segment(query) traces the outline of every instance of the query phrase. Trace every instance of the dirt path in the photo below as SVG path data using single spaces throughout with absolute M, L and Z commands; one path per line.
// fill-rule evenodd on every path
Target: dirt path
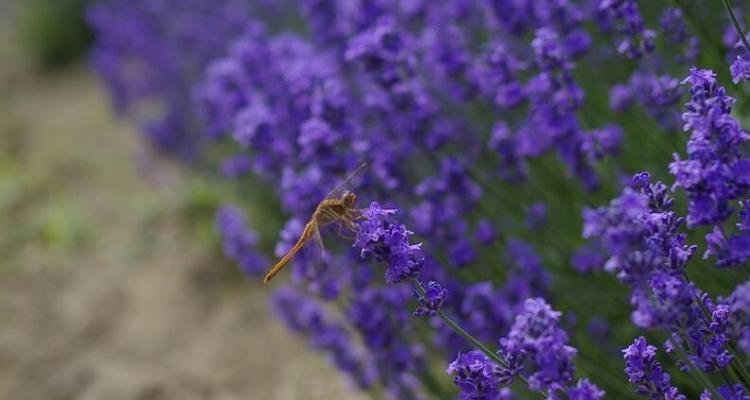
M 0 321 L 0 399 L 183 399 L 338 399 L 355 398 L 320 356 L 311 354 L 300 340 L 289 335 L 267 312 L 266 293 L 197 244 L 185 218 L 181 200 L 192 181 L 173 166 L 158 161 L 160 172 L 143 177 L 136 172 L 140 144 L 129 126 L 114 121 L 99 85 L 82 67 L 50 77 L 16 75 L 0 77 L 0 90 L 11 95 L 0 96 Z

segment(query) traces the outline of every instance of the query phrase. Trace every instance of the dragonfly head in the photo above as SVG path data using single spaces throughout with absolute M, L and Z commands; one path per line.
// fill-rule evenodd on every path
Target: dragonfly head
M 342 197 L 342 201 L 343 205 L 347 208 L 353 208 L 355 204 L 357 199 L 357 195 L 351 192 L 348 191 L 344 193 Z

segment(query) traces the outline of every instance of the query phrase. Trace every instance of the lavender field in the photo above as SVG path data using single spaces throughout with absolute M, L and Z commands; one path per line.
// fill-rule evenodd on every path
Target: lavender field
M 166 386 L 141 393 L 112 388 L 122 398 L 182 398 L 569 399 L 750 399 L 750 141 L 748 130 L 750 46 L 745 28 L 750 7 L 738 1 L 530 0 L 102 0 L 78 2 L 71 15 L 80 22 L 82 47 L 68 47 L 97 79 L 94 116 L 115 115 L 92 128 L 77 125 L 70 129 L 74 164 L 38 184 L 41 197 L 61 179 L 76 188 L 40 235 L 42 243 L 62 243 L 85 291 L 116 287 L 140 309 L 108 293 L 119 327 L 97 349 L 161 354 L 147 363 Z M 106 257 L 122 253 L 117 273 L 82 267 L 87 246 Z M 48 90 L 55 72 L 36 73 L 25 87 L 9 78 L 13 90 Z M 39 121 L 27 115 L 6 130 L 24 144 Z M 92 78 L 78 68 L 59 80 L 77 79 L 69 98 L 81 100 Z M 77 199 L 98 196 L 97 205 L 119 213 L 108 221 Z M 33 263 L 23 255 L 14 262 L 9 282 L 22 278 Z M 42 212 L 20 206 L 6 208 L 9 222 Z M 30 241 L 21 235 L 0 242 L 11 254 Z M 48 38 L 55 17 L 26 30 Z M 102 224 L 113 234 L 132 238 L 100 244 Z M 91 169 L 108 183 L 97 190 L 82 172 Z M 66 378 L 87 387 L 97 372 Z M 34 271 L 32 286 L 58 272 Z M 131 152 L 128 161 L 107 156 L 108 151 Z M 89 331 L 70 331 L 68 338 L 85 341 Z M 127 290 L 129 280 L 149 282 L 146 288 Z M 106 165 L 129 178 L 107 178 Z M 114 129 L 123 131 L 82 152 Z M 28 385 L 12 376 L 10 389 Z M 27 144 L 32 153 L 51 144 Z M 78 288 L 59 297 L 76 299 Z M 31 291 L 29 301 L 46 297 Z

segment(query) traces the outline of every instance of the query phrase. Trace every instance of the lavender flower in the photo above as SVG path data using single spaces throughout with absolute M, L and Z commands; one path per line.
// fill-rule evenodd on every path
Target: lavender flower
M 220 169 L 223 175 L 230 178 L 236 178 L 240 176 L 244 175 L 250 172 L 252 167 L 252 162 L 250 158 L 244 154 L 240 154 L 227 158 L 221 163 Z
M 449 374 L 454 376 L 453 380 L 455 385 L 459 387 L 461 391 L 460 398 L 463 400 L 493 400 L 497 399 L 499 394 L 498 385 L 498 381 L 496 376 L 498 367 L 484 354 L 478 350 L 474 350 L 466 353 L 459 353 L 456 359 L 451 363 L 446 371 Z
M 596 239 L 595 243 L 610 255 L 604 269 L 617 275 L 620 280 L 634 287 L 633 303 L 642 303 L 635 298 L 641 294 L 642 288 L 653 286 L 654 290 L 673 277 L 679 281 L 681 273 L 697 247 L 685 245 L 685 235 L 677 231 L 682 221 L 670 209 L 672 200 L 666 193 L 666 187 L 659 182 L 651 183 L 649 175 L 644 173 L 635 176 L 634 181 L 641 192 L 626 187 L 621 196 L 611 202 L 610 206 L 594 210 L 584 209 L 584 237 Z
M 409 239 L 412 232 L 406 230 L 405 225 L 394 223 L 391 216 L 397 213 L 395 209 L 382 209 L 378 203 L 373 202 L 368 209 L 363 211 L 364 220 L 360 222 L 355 241 L 354 246 L 359 249 L 362 257 L 372 254 L 376 261 L 385 263 L 387 267 L 385 276 L 388 283 L 393 283 L 417 276 L 424 260 L 420 244 L 410 244 Z
M 604 12 L 608 19 L 607 23 L 611 25 L 621 36 L 620 41 L 617 47 L 618 52 L 632 59 L 637 59 L 653 51 L 655 44 L 655 31 L 644 28 L 644 22 L 637 1 L 633 0 L 602 0 L 599 4 L 599 9 Z
M 691 282 L 686 279 L 683 272 L 687 262 L 695 251 L 695 246 L 686 246 L 684 234 L 677 232 L 681 221 L 671 210 L 672 200 L 667 194 L 666 186 L 658 182 L 652 184 L 648 174 L 642 173 L 634 176 L 634 184 L 639 193 L 627 187 L 620 197 L 612 202 L 609 207 L 587 212 L 583 234 L 598 237 L 599 245 L 606 249 L 611 256 L 604 267 L 631 287 L 630 301 L 634 308 L 631 319 L 638 326 L 646 328 L 664 328 L 674 333 L 666 346 L 670 352 L 678 346 L 689 350 L 688 358 L 703 371 L 709 372 L 726 367 L 732 359 L 727 350 L 727 307 L 721 304 L 717 306 Z M 713 314 L 708 319 L 703 313 L 704 309 Z
M 440 165 L 440 170 L 438 175 L 425 178 L 415 189 L 415 193 L 423 200 L 412 209 L 411 216 L 415 222 L 415 231 L 421 234 L 429 233 L 432 238 L 440 243 L 452 243 L 455 247 L 455 242 L 463 239 L 468 228 L 462 221 L 461 215 L 472 211 L 482 195 L 482 189 L 471 177 L 467 163 L 459 159 L 450 157 L 443 160 Z M 463 264 L 469 264 L 474 258 L 469 242 L 464 242 L 458 248 L 456 260 Z
M 290 329 L 307 336 L 313 347 L 328 354 L 335 366 L 349 377 L 359 388 L 366 389 L 373 385 L 374 375 L 373 366 L 356 346 L 350 334 L 345 328 L 343 324 L 332 320 L 324 308 L 312 299 L 301 294 L 297 290 L 290 287 L 285 287 L 278 290 L 274 295 L 271 302 L 274 310 Z
M 237 262 L 242 270 L 244 272 L 250 276 L 257 276 L 263 273 L 268 265 L 268 261 L 257 249 L 259 239 L 257 233 L 251 229 L 247 227 L 243 211 L 236 206 L 225 204 L 218 209 L 216 215 L 216 228 L 221 236 L 225 256 Z
M 750 187 L 747 171 L 750 167 L 750 160 L 740 154 L 739 148 L 749 137 L 739 126 L 738 122 L 730 115 L 734 99 L 726 95 L 723 87 L 717 84 L 714 72 L 692 68 L 690 74 L 682 83 L 691 85 L 691 100 L 687 105 L 687 111 L 682 115 L 686 130 L 691 130 L 691 137 L 687 145 L 688 160 L 676 159 L 670 166 L 670 171 L 676 178 L 675 187 L 684 188 L 690 200 L 687 222 L 690 227 L 701 225 L 716 225 L 726 220 L 733 212 L 729 202 L 745 195 Z
M 671 45 L 676 47 L 682 51 L 677 58 L 678 63 L 689 65 L 694 63 L 698 59 L 700 48 L 700 41 L 697 37 L 690 34 L 686 26 L 682 10 L 676 7 L 667 7 L 662 12 L 660 19 L 660 23 L 664 36 Z
M 519 106 L 526 98 L 522 84 L 517 77 L 518 73 L 526 69 L 527 65 L 516 57 L 503 42 L 497 41 L 486 45 L 482 53 L 469 72 L 470 77 L 483 95 L 492 100 L 495 104 L 503 109 L 511 110 Z
M 568 389 L 567 394 L 569 400 L 599 400 L 603 398 L 605 394 L 605 392 L 592 383 L 587 379 L 581 379 L 575 386 Z
M 490 140 L 488 144 L 490 148 L 496 152 L 500 158 L 500 170 L 501 178 L 511 182 L 520 182 L 524 180 L 527 174 L 526 165 L 522 151 L 522 143 L 519 138 L 511 134 L 509 126 L 503 122 L 497 122 L 493 128 Z
M 730 66 L 730 70 L 732 78 L 733 83 L 737 84 L 743 81 L 750 80 L 750 57 L 745 54 L 736 57 Z
M 155 3 L 149 0 L 126 1 L 122 0 L 109 0 L 93 4 L 86 17 L 96 36 L 91 58 L 95 69 L 109 87 L 116 107 L 121 113 L 129 115 L 143 125 L 143 134 L 156 148 L 169 154 L 193 159 L 199 152 L 203 139 L 197 112 L 193 109 L 192 96 L 193 85 L 209 61 L 221 54 L 230 40 L 240 33 L 251 13 L 246 1 L 228 0 L 219 3 L 209 0 L 166 0 Z M 160 111 L 156 113 L 141 113 L 142 105 L 150 102 L 158 104 Z
M 677 117 L 674 107 L 681 99 L 683 94 L 678 80 L 667 74 L 657 74 L 645 68 L 632 73 L 626 85 L 614 85 L 610 94 L 610 105 L 616 111 L 622 111 L 630 105 L 634 100 L 651 116 L 668 129 L 673 129 L 677 124 Z
M 526 227 L 531 230 L 536 230 L 542 228 L 546 222 L 547 218 L 547 209 L 545 204 L 541 202 L 536 202 L 527 207 L 526 212 Z
M 750 258 L 750 253 L 747 249 L 747 245 L 750 241 L 750 234 L 742 223 L 738 226 L 740 232 L 727 238 L 721 225 L 735 212 L 730 202 L 744 198 L 750 189 L 750 159 L 741 152 L 741 146 L 750 136 L 741 129 L 738 122 L 730 115 L 734 99 L 726 95 L 723 87 L 719 86 L 712 71 L 691 69 L 691 75 L 683 81 L 690 84 L 692 100 L 687 104 L 688 111 L 683 115 L 686 130 L 691 130 L 691 137 L 688 143 L 688 160 L 676 159 L 670 166 L 670 171 L 676 178 L 675 187 L 684 188 L 690 201 L 687 220 L 690 227 L 701 225 L 714 225 L 713 231 L 705 237 L 709 247 L 703 257 L 716 257 L 718 267 L 737 266 Z
M 570 173 L 580 179 L 587 189 L 592 190 L 596 189 L 599 183 L 592 162 L 601 157 L 594 152 L 596 140 L 584 145 L 586 135 L 582 129 L 575 111 L 583 105 L 585 94 L 573 77 L 573 60 L 575 56 L 565 45 L 565 36 L 552 29 L 546 27 L 537 30 L 532 45 L 537 66 L 540 72 L 529 80 L 526 86 L 526 91 L 529 97 L 530 109 L 528 120 L 516 143 L 517 153 L 522 156 L 538 156 L 555 147 Z M 617 150 L 608 146 L 607 152 Z
M 678 389 L 671 384 L 671 378 L 669 374 L 663 371 L 662 366 L 656 358 L 656 347 L 649 345 L 646 341 L 644 337 L 639 337 L 632 344 L 622 351 L 626 366 L 625 371 L 627 374 L 630 382 L 636 386 L 636 393 L 652 398 L 661 398 L 675 400 L 687 400 L 685 396 L 679 393 Z
M 744 351 L 746 355 L 750 355 L 750 280 L 737 286 L 729 301 L 731 314 L 730 319 L 732 322 L 732 336 L 736 337 L 740 348 Z
M 733 385 L 722 385 L 717 388 L 717 390 L 721 396 L 720 400 L 750 400 L 750 395 L 747 391 L 742 384 L 737 384 Z M 711 393 L 707 388 L 700 396 L 700 400 L 713 400 Z
M 398 29 L 396 19 L 389 17 L 382 17 L 370 29 L 363 32 L 350 40 L 345 55 L 346 60 L 359 62 L 378 84 L 389 88 L 408 79 L 413 72 L 413 65 L 414 61 L 409 51 L 410 38 L 405 37 L 403 32 Z
M 607 258 L 603 253 L 597 244 L 593 244 L 589 243 L 582 246 L 576 251 L 571 260 L 571 263 L 575 270 L 581 273 L 586 273 L 597 270 L 603 269 Z
M 418 397 L 421 390 L 414 376 L 421 371 L 423 363 L 423 352 L 421 346 L 410 342 L 403 336 L 403 332 L 408 331 L 411 315 L 404 306 L 409 298 L 409 292 L 406 287 L 398 285 L 390 285 L 384 287 L 376 288 L 368 287 L 357 293 L 347 311 L 347 317 L 351 323 L 361 334 L 366 347 L 373 358 L 376 366 L 379 380 L 396 398 L 409 398 Z
M 448 292 L 447 289 L 443 288 L 437 281 L 429 281 L 426 286 L 424 295 L 414 291 L 413 294 L 417 299 L 420 304 L 414 312 L 414 316 L 434 316 L 439 311 Z
M 553 392 L 561 388 L 567 387 L 572 381 L 575 369 L 574 361 L 577 351 L 573 348 L 567 345 L 568 336 L 559 326 L 560 312 L 553 311 L 543 299 L 527 299 L 524 305 L 523 312 L 518 315 L 506 338 L 501 339 L 501 346 L 504 350 L 503 356 L 507 358 L 512 356 L 521 359 L 526 359 L 531 364 L 523 368 L 530 373 L 528 379 L 531 390 L 548 391 Z
M 481 245 L 488 246 L 492 244 L 496 241 L 497 237 L 497 233 L 493 223 L 490 220 L 484 219 L 477 224 L 474 234 L 477 240 Z
M 704 254 L 704 259 L 713 257 L 717 259 L 716 264 L 717 267 L 729 267 L 741 265 L 750 258 L 750 232 L 746 229 L 736 235 L 726 236 L 722 228 L 718 227 L 714 227 L 713 231 L 706 235 L 707 248 Z
M 733 356 L 728 348 L 729 334 L 729 305 L 724 302 L 714 304 L 708 295 L 703 294 L 700 299 L 703 304 L 701 309 L 696 307 L 692 309 L 685 324 L 687 328 L 684 335 L 674 333 L 666 345 L 667 351 L 673 351 L 676 346 L 681 346 L 689 349 L 688 357 L 693 365 L 705 372 L 715 372 L 727 367 L 733 361 Z M 688 371 L 689 366 L 680 361 L 678 364 L 683 371 Z M 703 313 L 704 309 L 711 317 L 706 317 Z
M 510 303 L 506 300 L 501 289 L 493 287 L 492 282 L 480 282 L 466 286 L 463 291 L 458 312 L 461 325 L 478 338 L 486 341 L 495 340 L 499 333 L 506 332 L 516 311 L 516 304 Z

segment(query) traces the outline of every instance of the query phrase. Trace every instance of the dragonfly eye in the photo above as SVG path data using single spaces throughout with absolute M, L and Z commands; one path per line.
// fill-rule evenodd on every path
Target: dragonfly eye
M 350 192 L 346 192 L 344 195 L 343 201 L 344 203 L 347 207 L 351 207 L 355 204 L 357 196 L 354 193 Z

